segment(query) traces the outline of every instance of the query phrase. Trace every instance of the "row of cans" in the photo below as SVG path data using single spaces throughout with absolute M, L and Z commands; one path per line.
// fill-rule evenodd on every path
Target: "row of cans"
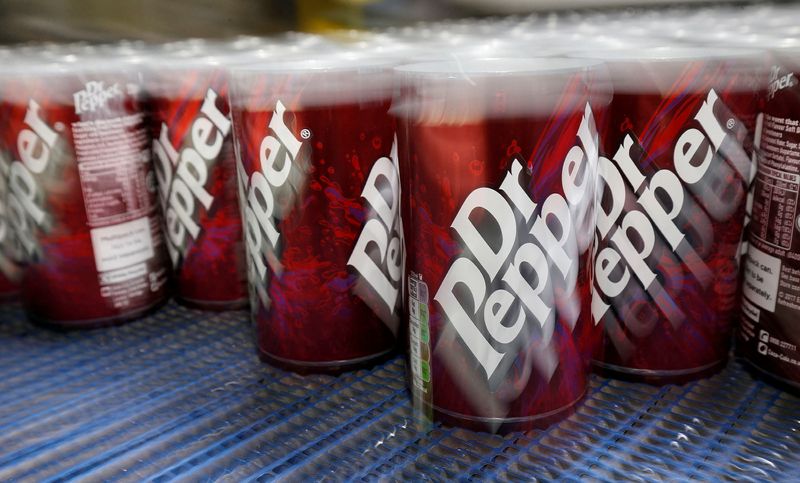
M 181 303 L 202 310 L 250 309 L 261 359 L 298 372 L 337 372 L 375 363 L 391 354 L 401 340 L 409 359 L 409 385 L 418 415 L 489 431 L 541 427 L 570 413 L 585 394 L 589 371 L 660 384 L 693 380 L 718 371 L 726 363 L 736 328 L 739 354 L 773 378 L 800 387 L 800 238 L 800 89 L 797 84 L 800 44 L 792 39 L 799 12 L 790 7 L 572 14 L 445 22 L 365 34 L 344 32 L 332 39 L 293 33 L 277 39 L 243 38 L 225 43 L 193 40 L 163 45 L 38 45 L 0 52 L 0 227 L 2 294 L 21 300 L 32 321 L 74 329 L 120 323 L 154 310 L 172 295 Z

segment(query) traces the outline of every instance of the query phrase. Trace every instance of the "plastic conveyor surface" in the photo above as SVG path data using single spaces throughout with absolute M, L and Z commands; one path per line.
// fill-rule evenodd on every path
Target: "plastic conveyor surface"
M 403 360 L 399 357 L 375 368 L 338 376 L 300 376 L 267 366 L 257 359 L 246 312 L 210 313 L 187 310 L 172 303 L 147 319 L 117 327 L 90 331 L 60 332 L 39 328 L 27 323 L 19 306 L 0 307 L 0 481 L 54 481 L 76 479 L 83 481 L 266 480 L 284 476 L 292 480 L 460 479 L 493 480 L 543 479 L 658 480 L 763 479 L 784 480 L 800 478 L 800 399 L 755 379 L 736 362 L 713 378 L 681 386 L 654 387 L 593 377 L 590 392 L 576 414 L 547 430 L 496 436 L 437 425 L 428 431 L 416 430 L 405 385 Z

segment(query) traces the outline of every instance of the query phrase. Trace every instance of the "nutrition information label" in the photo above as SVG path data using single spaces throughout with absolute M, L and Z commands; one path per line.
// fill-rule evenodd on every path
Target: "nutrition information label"
M 791 118 L 765 114 L 760 139 L 761 154 L 755 184 L 752 217 L 750 228 L 750 243 L 744 269 L 741 333 L 744 342 L 752 352 L 768 360 L 796 366 L 800 365 L 796 345 L 785 339 L 788 333 L 781 321 L 800 308 L 800 242 L 796 236 L 800 228 L 800 219 L 798 215 L 798 199 L 800 192 L 800 120 Z
M 795 228 L 798 224 L 797 215 L 798 195 L 800 191 L 800 174 L 798 174 L 800 146 L 792 140 L 798 132 L 798 121 L 784 118 L 765 115 L 762 137 L 763 160 L 758 170 L 753 208 L 753 222 L 751 229 L 753 234 L 768 244 L 784 250 L 791 249 Z
M 153 207 L 149 199 L 145 167 L 149 159 L 149 143 L 142 114 L 130 114 L 115 118 L 78 121 L 71 124 L 81 185 L 102 295 L 116 308 L 128 307 L 152 290 L 153 282 L 148 265 L 155 255 L 154 231 L 158 229 L 157 218 L 152 216 Z

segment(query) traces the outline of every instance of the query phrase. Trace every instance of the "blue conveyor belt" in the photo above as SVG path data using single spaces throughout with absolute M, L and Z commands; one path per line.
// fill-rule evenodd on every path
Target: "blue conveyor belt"
M 404 384 L 404 365 L 400 357 L 374 368 L 338 376 L 300 376 L 261 364 L 254 351 L 250 325 L 244 312 L 204 313 L 171 304 L 146 319 L 118 327 L 88 331 L 59 332 L 31 326 L 17 306 L 0 307 L 0 481 L 116 480 L 121 481 L 271 480 L 279 476 L 302 481 L 326 479 L 389 480 L 470 478 L 480 480 L 554 479 L 651 480 L 742 478 L 783 480 L 800 478 L 800 399 L 755 379 L 736 362 L 713 378 L 681 386 L 655 387 L 592 377 L 590 393 L 575 415 L 547 430 L 496 436 L 437 425 L 426 431 L 416 429 Z

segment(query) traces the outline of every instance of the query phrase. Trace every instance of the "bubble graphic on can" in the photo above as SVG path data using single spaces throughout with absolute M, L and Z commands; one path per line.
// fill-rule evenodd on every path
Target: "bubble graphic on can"
M 185 57 L 157 56 L 157 62 L 145 74 L 151 114 L 153 154 L 165 224 L 165 236 L 174 272 L 175 296 L 180 303 L 201 309 L 224 310 L 242 308 L 247 305 L 247 286 L 243 236 L 236 184 L 236 168 L 229 108 L 227 74 L 220 61 L 212 57 L 197 57 L 197 52 L 188 52 Z
M 233 70 L 231 99 L 238 161 L 239 193 L 243 212 L 252 313 L 257 330 L 259 354 L 268 362 L 302 372 L 336 372 L 372 363 L 388 355 L 394 348 L 399 319 L 403 241 L 399 217 L 399 189 L 394 140 L 395 124 L 389 113 L 392 83 L 391 64 L 359 56 L 345 57 L 333 54 L 322 60 L 287 60 Z
M 601 145 L 600 170 L 602 190 L 598 210 L 592 315 L 605 329 L 593 363 L 604 373 L 656 383 L 679 382 L 713 373 L 724 365 L 729 350 L 736 302 L 739 251 L 748 186 L 752 168 L 752 134 L 756 121 L 761 73 L 759 53 L 745 50 L 712 50 L 685 48 L 657 48 L 646 51 L 619 51 L 606 54 L 615 94 Z
M 86 327 L 118 323 L 140 315 L 166 301 L 168 269 L 155 190 L 155 182 L 137 76 L 127 64 L 85 58 L 71 59 L 75 62 L 20 63 L 2 75 L 2 112 L 6 122 L 2 140 L 5 154 L 10 163 L 8 171 L 8 216 L 24 271 L 21 289 L 22 301 L 30 318 L 40 322 L 68 327 Z
M 568 414 L 586 391 L 586 352 L 593 329 L 589 308 L 598 138 L 592 108 L 592 82 L 599 64 L 571 59 L 488 59 L 456 62 L 430 62 L 397 67 L 401 87 L 393 109 L 398 118 L 400 162 L 404 230 L 407 244 L 407 305 L 412 394 L 416 411 L 423 416 L 482 430 L 499 431 L 544 426 Z

